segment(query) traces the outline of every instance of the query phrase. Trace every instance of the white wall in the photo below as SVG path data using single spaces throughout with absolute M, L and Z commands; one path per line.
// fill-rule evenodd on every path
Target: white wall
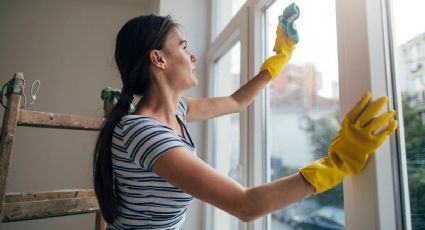
M 181 0 L 177 1 L 173 0 L 161 0 L 160 2 L 159 11 L 160 15 L 171 15 L 174 20 L 181 25 L 181 30 L 183 34 L 188 42 L 188 49 L 199 58 L 196 64 L 198 82 L 199 82 L 198 86 L 187 91 L 184 95 L 187 96 L 197 98 L 206 96 L 206 91 L 207 75 L 205 65 L 205 59 L 207 48 L 209 44 L 210 28 L 210 0 Z M 201 201 L 194 200 L 189 209 L 184 227 L 185 230 L 197 230 L 202 229 L 203 219 L 203 213 Z M 204 136 L 205 124 L 201 123 L 188 124 L 192 136 L 197 147 L 197 152 L 199 157 L 203 158 L 205 151 Z
M 27 88 L 34 79 L 42 80 L 36 103 L 27 109 L 34 110 L 89 115 L 103 115 L 102 102 L 99 95 L 102 88 L 108 86 L 119 88 L 121 84 L 115 65 L 113 56 L 116 33 L 128 19 L 143 14 L 158 13 L 159 2 L 155 0 L 30 0 L 1 0 L 0 5 L 0 81 L 2 85 L 17 71 L 24 72 Z M 67 131 L 18 127 L 7 192 L 23 192 L 92 187 L 91 172 L 92 154 L 96 133 L 87 131 Z M 0 230 L 38 229 L 94 229 L 94 214 L 82 215 L 35 220 L 13 223 L 0 223 Z M 4 110 L 0 109 L 1 116 Z

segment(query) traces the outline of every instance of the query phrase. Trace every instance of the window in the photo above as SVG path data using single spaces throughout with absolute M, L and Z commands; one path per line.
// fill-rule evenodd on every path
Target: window
M 295 1 L 301 10 L 301 15 L 296 24 L 299 31 L 300 41 L 297 46 L 290 61 L 277 79 L 272 82 L 268 90 L 268 105 L 266 110 L 267 136 L 267 151 L 269 155 L 269 179 L 274 180 L 297 172 L 299 168 L 320 158 L 326 156 L 329 144 L 339 129 L 338 69 L 336 38 L 335 0 L 317 1 L 306 1 Z M 326 215 L 327 224 L 336 227 L 343 227 L 343 195 L 342 184 L 331 190 L 318 196 L 313 196 L 276 212 L 271 215 L 271 229 L 309 229 L 301 219 L 317 218 L 318 214 Z M 266 43 L 266 57 L 272 56 L 278 16 L 282 14 L 283 9 L 293 1 L 286 0 L 276 0 L 265 11 Z M 319 221 L 312 229 L 319 229 L 321 225 Z M 316 36 L 319 34 L 325 34 L 325 36 Z
M 247 76 L 247 43 L 247 31 L 248 14 L 247 7 L 242 7 L 232 20 L 232 23 L 226 26 L 219 38 L 214 40 L 208 50 L 207 54 L 208 90 L 208 97 L 229 96 L 238 89 L 246 82 Z M 247 112 L 243 112 L 224 116 L 208 121 L 207 126 L 207 162 L 214 167 L 222 174 L 229 177 L 243 186 L 248 186 L 247 180 L 248 176 L 247 155 L 247 124 Z M 209 230 L 241 230 L 246 229 L 246 225 L 237 218 L 214 207 L 206 204 L 205 209 L 206 218 L 204 229 Z
M 239 183 L 241 183 L 240 158 L 240 115 L 236 113 L 216 118 L 213 122 L 213 166 L 221 173 L 230 177 Z M 240 87 L 240 42 L 237 42 L 230 50 L 215 63 L 214 70 L 214 96 L 226 96 L 231 94 Z M 239 220 L 224 212 L 217 208 L 214 208 L 213 215 L 213 229 L 220 230 L 235 230 L 239 229 Z
M 214 8 L 215 23 L 213 24 L 214 30 L 213 32 L 214 38 L 218 36 L 222 31 L 224 28 L 231 20 L 237 13 L 242 6 L 246 1 L 247 0 L 213 0 Z
M 370 158 L 364 170 L 357 175 L 345 178 L 343 185 L 323 195 L 333 195 L 326 203 L 326 198 L 313 196 L 267 217 L 245 224 L 239 222 L 239 230 L 293 229 L 300 217 L 335 226 L 343 226 L 347 229 L 383 229 L 387 230 L 410 229 L 410 218 L 415 226 L 423 224 L 415 218 L 424 216 L 423 212 L 414 197 L 412 187 L 422 185 L 407 183 L 422 177 L 414 177 L 412 173 L 423 171 L 423 165 L 417 165 L 413 169 L 406 150 L 407 136 L 402 118 L 405 108 L 399 95 L 405 89 L 415 89 L 416 110 L 422 108 L 424 95 L 423 51 L 425 47 L 421 41 L 415 41 L 412 47 L 396 44 L 398 39 L 391 39 L 391 32 L 402 36 L 407 34 L 396 29 L 410 30 L 412 26 L 419 28 L 424 25 L 412 22 L 420 21 L 420 3 L 406 2 L 399 0 L 341 1 L 329 0 L 318 1 L 294 0 L 302 12 L 297 24 L 300 35 L 300 41 L 289 64 L 280 77 L 269 85 L 265 92 L 258 96 L 250 107 L 239 115 L 240 160 L 242 184 L 251 187 L 292 173 L 302 166 L 318 158 L 327 150 L 330 140 L 334 135 L 341 119 L 368 89 L 375 98 L 386 95 L 391 100 L 384 110 L 396 109 L 400 125 L 396 135 L 392 135 Z M 224 27 L 220 35 L 213 40 L 208 50 L 207 60 L 209 72 L 209 96 L 215 95 L 213 74 L 216 63 L 239 39 L 241 52 L 240 85 L 256 75 L 264 58 L 271 55 L 278 15 L 293 1 L 285 0 L 248 0 L 234 17 Z M 392 1 L 396 4 L 391 9 L 412 11 L 393 32 L 388 25 L 400 19 L 388 7 Z M 414 114 L 415 119 L 425 120 L 425 111 L 421 110 Z M 391 76 L 396 75 L 398 79 L 401 72 L 410 75 L 404 79 L 392 81 Z M 212 137 L 213 126 L 208 122 L 208 137 Z M 208 144 L 208 157 L 211 164 L 212 149 Z M 213 215 L 206 211 L 207 225 Z M 213 28 L 218 28 L 216 20 L 212 20 Z M 414 163 L 424 162 L 419 156 Z M 344 193 L 344 205 L 342 209 L 342 197 Z M 403 57 L 408 58 L 403 65 Z M 424 136 L 422 132 L 413 134 Z M 292 100 L 287 98 L 296 94 Z M 213 143 L 212 138 L 207 143 Z M 298 224 L 299 229 L 305 229 Z
M 425 62 L 425 49 L 421 49 L 425 44 L 425 26 L 420 23 L 411 23 L 425 20 L 425 16 L 423 12 L 425 5 L 422 1 L 406 0 L 392 0 L 394 30 L 393 33 L 395 39 L 393 44 L 395 60 L 397 59 L 395 80 L 397 83 L 397 94 L 401 96 L 401 105 L 403 117 L 398 119 L 403 119 L 403 125 L 404 133 L 405 151 L 407 160 L 407 164 L 400 167 L 407 167 L 407 175 L 408 179 L 404 182 L 408 184 L 409 195 L 403 201 L 410 202 L 410 210 L 406 210 L 410 215 L 412 230 L 423 229 L 425 225 L 425 158 L 425 105 L 424 101 L 425 84 L 423 81 Z

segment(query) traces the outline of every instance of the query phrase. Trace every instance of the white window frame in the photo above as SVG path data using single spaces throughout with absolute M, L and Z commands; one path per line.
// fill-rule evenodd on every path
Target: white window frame
M 399 125 L 396 135 L 391 136 L 371 158 L 365 169 L 356 176 L 348 177 L 344 180 L 344 195 L 345 225 L 346 230 L 369 229 L 379 229 L 386 230 L 405 229 L 410 230 L 410 211 L 408 195 L 407 176 L 402 109 L 396 107 L 401 104 L 401 98 L 395 89 L 396 85 L 392 82 L 391 77 L 394 73 L 393 47 L 391 47 L 392 31 L 390 23 L 390 0 L 359 0 L 343 1 L 335 0 L 336 8 L 340 107 L 341 115 L 346 114 L 349 110 L 361 97 L 365 91 L 370 90 L 375 97 L 387 95 L 389 99 L 388 109 L 396 108 Z M 209 47 L 207 55 L 208 85 L 208 96 L 212 95 L 214 61 L 224 53 L 239 38 L 241 42 L 241 85 L 256 75 L 265 56 L 262 52 L 264 44 L 263 17 L 265 8 L 274 0 L 248 0 L 241 9 Z M 241 160 L 247 173 L 243 179 L 248 187 L 256 186 L 267 181 L 268 160 L 265 153 L 265 96 L 264 91 L 241 115 Z M 242 229 L 255 230 L 270 229 L 268 218 L 261 218 L 246 225 L 242 225 Z M 211 147 L 208 143 L 212 143 L 211 123 L 207 125 L 207 162 L 211 162 Z M 205 215 L 206 229 L 209 229 L 208 220 L 210 213 L 207 208 Z
M 391 144 L 391 151 L 393 154 L 393 170 L 397 173 L 393 177 L 395 191 L 394 189 L 393 199 L 395 205 L 396 221 L 396 229 L 403 229 L 410 230 L 412 229 L 411 222 L 410 199 L 408 181 L 407 164 L 404 129 L 403 112 L 401 107 L 402 103 L 401 91 L 397 91 L 397 82 L 392 82 L 389 80 L 392 84 L 392 88 L 391 93 L 396 92 L 393 96 L 393 105 L 396 110 L 397 108 L 397 115 L 399 126 L 397 134 L 394 141 Z M 396 72 L 395 67 L 398 62 L 396 52 L 397 47 L 394 46 L 394 24 L 392 21 L 392 15 L 393 9 L 392 4 L 392 0 L 381 0 L 381 4 L 383 22 L 381 24 L 384 26 L 383 33 L 386 51 L 386 67 L 389 73 L 389 79 L 396 79 Z
M 387 15 L 389 9 L 385 0 L 358 0 L 354 1 L 336 1 L 339 67 L 340 75 L 340 92 L 341 114 L 346 114 L 366 90 L 370 90 L 375 97 L 386 95 L 389 99 L 389 105 L 387 109 L 394 109 L 397 105 L 401 105 L 401 97 L 395 93 L 395 85 L 391 79 L 394 72 L 394 63 L 390 55 L 393 51 L 390 45 L 391 34 Z M 407 180 L 407 175 L 404 140 L 403 121 L 402 111 L 398 107 L 397 114 L 399 125 L 396 135 L 392 135 L 372 157 L 363 172 L 356 176 L 350 177 L 344 180 L 344 201 L 346 221 L 346 229 L 380 229 L 384 230 L 401 229 L 410 229 L 410 213 L 409 202 L 403 194 L 408 194 L 407 185 L 400 182 Z
M 208 50 L 206 59 L 208 76 L 207 91 L 208 97 L 213 97 L 215 92 L 214 87 L 214 67 L 219 58 L 223 57 L 239 40 L 240 42 L 240 85 L 246 84 L 248 77 L 247 70 L 248 58 L 247 60 L 248 36 L 248 12 L 246 6 L 244 5 L 214 41 L 213 41 Z M 240 112 L 240 153 L 238 171 L 241 180 L 240 183 L 244 186 L 248 186 L 247 164 L 248 160 L 247 145 L 248 137 L 247 116 L 247 112 Z M 214 139 L 214 120 L 207 121 L 206 144 L 206 161 L 212 166 L 214 162 Z M 205 218 L 204 225 L 204 229 L 208 230 L 212 230 L 213 220 L 212 221 L 213 209 L 212 205 L 205 204 L 204 207 Z M 243 222 L 239 221 L 240 230 L 245 230 L 247 225 Z

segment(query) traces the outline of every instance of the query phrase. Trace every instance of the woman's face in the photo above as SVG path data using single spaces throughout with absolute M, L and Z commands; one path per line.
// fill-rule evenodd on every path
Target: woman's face
M 162 49 L 165 62 L 165 70 L 167 78 L 170 83 L 179 90 L 184 90 L 197 85 L 198 81 L 196 78 L 195 66 L 194 65 L 197 59 L 197 57 L 190 53 L 187 48 L 187 42 L 181 34 L 177 28 L 173 28 L 169 33 L 166 40 L 164 48 Z

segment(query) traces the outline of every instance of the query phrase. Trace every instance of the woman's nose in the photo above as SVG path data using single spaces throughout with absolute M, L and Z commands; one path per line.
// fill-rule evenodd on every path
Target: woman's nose
M 192 62 L 196 62 L 198 58 L 194 55 L 192 54 L 190 55 L 191 61 Z

